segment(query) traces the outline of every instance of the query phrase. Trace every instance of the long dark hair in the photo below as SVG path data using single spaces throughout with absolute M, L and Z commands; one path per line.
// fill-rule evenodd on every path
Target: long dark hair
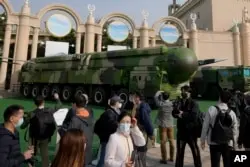
M 85 148 L 86 144 L 86 139 L 84 135 L 83 131 L 82 131 L 78 129 L 71 129 L 67 131 L 61 139 L 60 142 L 60 144 L 58 152 L 51 166 L 52 167 L 83 167 L 84 165 Z

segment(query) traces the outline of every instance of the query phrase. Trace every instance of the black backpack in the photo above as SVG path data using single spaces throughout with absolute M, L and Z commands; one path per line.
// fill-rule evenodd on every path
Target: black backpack
M 230 116 L 231 109 L 228 109 L 224 114 L 218 106 L 215 106 L 218 112 L 218 113 L 215 120 L 214 126 L 210 127 L 212 128 L 211 139 L 211 141 L 216 143 L 219 144 L 229 144 L 227 143 L 231 140 L 233 140 L 233 129 L 232 125 L 233 121 L 231 115 Z
M 56 124 L 52 113 L 47 109 L 44 109 L 40 111 L 35 111 L 35 115 L 31 118 L 30 123 L 30 127 L 29 131 L 30 133 L 30 137 L 36 140 L 44 140 L 52 137 L 56 129 Z

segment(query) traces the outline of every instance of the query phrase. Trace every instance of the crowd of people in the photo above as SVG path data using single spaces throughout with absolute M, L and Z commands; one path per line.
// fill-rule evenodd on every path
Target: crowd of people
M 98 136 L 100 141 L 100 155 L 97 167 L 147 167 L 146 156 L 148 149 L 152 147 L 155 143 L 154 128 L 151 118 L 151 108 L 140 92 L 135 92 L 130 94 L 129 101 L 133 103 L 132 110 L 125 110 L 123 106 L 124 101 L 119 96 L 115 95 L 110 98 L 107 106 L 98 120 L 94 120 L 94 112 L 88 105 L 89 100 L 87 94 L 79 94 L 72 99 L 72 106 L 69 110 L 64 120 L 62 125 L 58 126 L 53 116 L 62 106 L 58 94 L 54 94 L 54 98 L 57 102 L 55 108 L 49 108 L 45 107 L 45 101 L 41 96 L 37 96 L 34 100 L 36 107 L 34 111 L 26 113 L 21 105 L 12 105 L 6 108 L 3 115 L 4 119 L 4 123 L 0 125 L 0 167 L 20 167 L 26 164 L 30 166 L 35 166 L 36 162 L 35 157 L 40 153 L 42 163 L 42 167 L 86 167 L 90 166 L 93 159 L 92 152 L 92 145 L 94 133 Z M 154 123 L 159 127 L 160 144 L 161 156 L 160 163 L 164 164 L 171 163 L 175 163 L 175 167 L 183 167 L 184 161 L 185 147 L 188 144 L 192 152 L 195 167 L 202 167 L 200 148 L 205 150 L 206 144 L 209 146 L 211 162 L 211 167 L 219 167 L 221 155 L 225 167 L 230 167 L 230 154 L 231 150 L 244 148 L 250 150 L 250 136 L 247 132 L 248 126 L 250 129 L 250 93 L 242 93 L 238 91 L 232 92 L 226 89 L 220 90 L 219 100 L 217 104 L 209 107 L 207 112 L 202 113 L 198 104 L 195 100 L 191 98 L 191 90 L 189 86 L 183 86 L 181 89 L 181 97 L 171 102 L 169 92 L 159 91 L 154 95 L 155 103 L 158 108 L 158 113 Z M 55 152 L 55 156 L 51 164 L 49 161 L 48 147 L 52 137 L 55 133 L 59 133 L 60 141 Z M 23 154 L 21 151 L 19 134 L 17 128 L 28 129 L 28 149 Z M 174 119 L 178 120 L 177 121 L 176 147 L 174 143 Z M 166 145 L 169 141 L 169 155 Z M 198 138 L 200 138 L 200 147 L 198 145 Z

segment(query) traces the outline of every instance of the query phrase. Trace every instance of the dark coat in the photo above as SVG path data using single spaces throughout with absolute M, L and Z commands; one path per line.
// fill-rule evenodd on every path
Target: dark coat
M 15 134 L 14 134 L 5 128 L 3 124 L 1 124 L 0 127 L 0 167 L 22 167 L 25 162 L 25 159 L 22 153 L 21 152 L 20 146 L 19 135 L 18 131 L 15 131 Z
M 117 129 L 118 125 L 118 118 L 119 114 L 112 108 L 109 105 L 109 108 L 108 106 L 102 115 L 101 115 L 99 119 L 96 123 L 94 131 L 98 136 L 100 140 L 101 143 L 107 143 L 111 134 L 115 133 Z
M 250 148 L 250 135 L 249 131 L 250 125 L 250 107 L 248 107 L 241 113 L 240 120 L 240 124 L 239 133 L 238 144 L 241 145 L 243 144 L 245 148 Z
M 149 137 L 153 136 L 154 130 L 154 129 L 151 119 L 150 115 L 151 111 L 151 109 L 148 103 L 142 102 L 139 106 L 136 111 L 136 116 L 135 116 L 138 122 L 138 127 L 139 127 L 141 131 L 146 132 L 146 133 Z
M 185 101 L 182 99 L 180 99 L 178 106 L 175 106 L 178 108 L 174 108 L 172 114 L 174 118 L 177 118 L 177 138 L 181 140 L 186 140 L 192 138 L 197 138 L 196 129 L 194 125 L 197 117 L 197 115 L 199 112 L 199 106 L 197 102 L 190 98 Z M 176 115 L 178 114 L 180 110 L 183 111 L 182 117 L 180 118 Z
M 92 116 L 89 111 L 89 115 L 86 119 L 86 117 L 81 117 L 77 115 L 74 115 L 71 120 L 68 127 L 68 131 L 70 129 L 79 129 L 83 131 L 86 138 L 87 139 L 86 148 L 85 153 L 86 151 L 85 158 L 85 164 L 86 166 L 90 164 L 91 164 L 92 160 L 92 145 L 94 130 L 94 120 Z

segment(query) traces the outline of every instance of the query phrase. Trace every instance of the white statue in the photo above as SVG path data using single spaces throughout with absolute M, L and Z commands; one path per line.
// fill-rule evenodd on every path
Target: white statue
M 248 11 L 246 7 L 244 7 L 243 12 L 243 20 L 241 20 L 245 23 L 249 22 L 249 18 Z
M 25 0 L 25 5 L 29 5 L 29 0 Z
M 89 4 L 88 7 L 89 14 L 92 16 L 94 11 L 95 11 L 96 7 L 95 9 L 95 5 L 91 4 L 93 5 Z
M 194 23 L 194 25 L 197 19 L 197 14 L 195 13 L 191 13 L 190 16 L 191 21 L 192 19 L 192 23 Z
M 145 21 L 148 19 L 149 14 L 150 13 L 144 10 L 142 10 L 142 14 Z

